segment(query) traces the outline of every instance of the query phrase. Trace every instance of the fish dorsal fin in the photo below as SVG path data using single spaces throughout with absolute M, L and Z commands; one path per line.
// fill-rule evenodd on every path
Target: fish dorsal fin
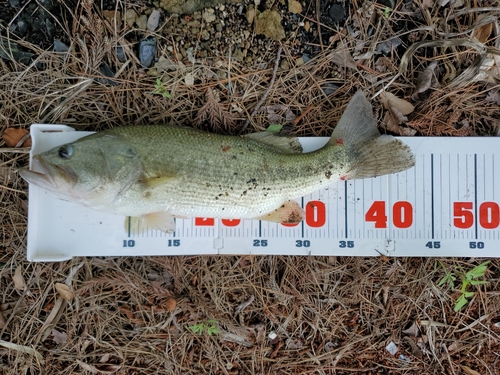
M 244 137 L 260 143 L 262 143 L 277 149 L 283 153 L 292 154 L 299 154 L 303 152 L 302 147 L 297 137 L 288 137 L 275 135 L 274 133 L 268 131 L 265 131 L 244 135 Z
M 292 224 L 301 222 L 304 218 L 304 210 L 299 206 L 297 202 L 293 201 L 288 201 L 284 203 L 280 207 L 275 210 L 255 219 L 273 222 L 284 223 Z
M 334 144 L 343 144 L 351 146 L 362 144 L 368 141 L 376 138 L 381 135 L 376 127 L 371 105 L 361 90 L 358 90 L 354 96 L 352 97 L 334 130 L 329 143 Z

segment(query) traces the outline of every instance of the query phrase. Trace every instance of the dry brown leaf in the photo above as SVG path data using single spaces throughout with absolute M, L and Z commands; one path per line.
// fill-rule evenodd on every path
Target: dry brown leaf
M 289 107 L 283 104 L 275 104 L 271 105 L 262 107 L 260 111 L 267 111 L 268 115 L 267 117 L 269 124 L 275 124 L 275 123 L 284 125 L 284 124 L 293 122 L 296 118 L 295 114 L 291 111 Z
M 395 120 L 391 114 L 390 111 L 387 111 L 384 116 L 383 121 L 382 119 L 382 124 L 385 128 L 391 132 L 398 134 L 399 134 L 399 127 Z
M 447 350 L 449 351 L 447 352 L 454 352 L 458 350 L 459 348 L 460 350 L 461 344 L 458 342 L 453 342 L 452 344 L 448 346 Z
M 53 335 L 53 341 L 57 344 L 62 344 L 66 343 L 67 339 L 67 334 L 63 332 L 59 332 L 58 330 L 54 329 L 51 332 L 52 337 Z
M 335 64 L 341 67 L 349 68 L 355 70 L 357 70 L 357 66 L 355 61 L 351 55 L 351 53 L 346 49 L 340 49 L 334 51 L 328 55 L 329 60 L 330 60 Z
M 480 375 L 482 374 L 474 370 L 467 366 L 461 365 L 460 366 L 466 375 Z
M 171 298 L 165 302 L 165 306 L 167 311 L 174 311 L 176 307 L 177 303 L 175 299 Z
M 89 372 L 93 374 L 98 374 L 98 369 L 93 366 L 85 363 L 79 360 L 76 360 L 76 361 L 82 369 Z
M 14 284 L 15 289 L 20 290 L 25 290 L 26 288 L 26 286 L 24 278 L 22 274 L 22 266 L 21 268 L 20 266 L 16 268 L 13 278 Z
M 435 69 L 437 66 L 437 62 L 431 62 L 418 77 L 416 86 L 415 91 L 412 95 L 412 100 L 419 100 L 419 94 L 424 92 L 428 90 L 431 86 L 435 75 Z
M 476 39 L 482 43 L 485 43 L 488 39 L 493 29 L 493 23 L 491 22 L 484 25 L 475 28 L 472 32 L 472 37 Z M 480 19 L 484 17 L 478 16 L 477 21 L 482 20 Z
M 287 349 L 291 350 L 295 350 L 300 349 L 304 347 L 304 342 L 300 339 L 294 339 L 290 338 L 286 340 L 285 344 Z
M 412 322 L 414 323 L 407 329 L 402 331 L 404 333 L 408 335 L 416 337 L 417 336 L 420 334 L 420 331 L 418 326 L 416 322 Z
M 24 141 L 20 146 L 23 147 L 31 147 L 32 143 L 29 134 L 28 130 L 19 128 L 8 128 L 3 131 L 2 137 L 8 147 L 16 147 L 21 140 L 26 137 Z
M 493 102 L 499 105 L 500 105 L 500 90 L 490 90 L 488 93 L 488 94 L 485 99 L 486 102 Z
M 414 129 L 409 128 L 405 127 L 400 127 L 399 130 L 400 135 L 403 136 L 413 136 L 415 135 L 417 131 Z
M 0 310 L 0 329 L 3 329 L 6 325 L 6 321 L 4 316 L 2 312 Z
M 414 106 L 406 100 L 398 98 L 393 94 L 389 92 L 383 92 L 380 96 L 380 100 L 386 109 L 390 109 L 395 108 L 404 115 L 412 113 L 414 109 Z
M 59 294 L 64 300 L 69 301 L 73 300 L 75 296 L 75 293 L 71 287 L 65 284 L 59 283 L 55 283 L 55 287 Z

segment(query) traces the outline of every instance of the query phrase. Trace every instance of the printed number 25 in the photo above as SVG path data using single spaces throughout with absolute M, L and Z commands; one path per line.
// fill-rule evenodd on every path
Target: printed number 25
M 255 239 L 257 240 L 253 240 L 253 246 L 256 247 L 267 247 L 268 245 L 268 244 L 267 240 L 259 240 Z

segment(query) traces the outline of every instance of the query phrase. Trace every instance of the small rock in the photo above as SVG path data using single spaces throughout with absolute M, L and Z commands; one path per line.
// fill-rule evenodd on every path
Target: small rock
M 146 15 L 142 15 L 138 17 L 135 22 L 138 28 L 138 29 L 142 30 L 146 30 L 147 28 L 147 24 L 148 18 Z
M 266 10 L 258 15 L 255 19 L 255 34 L 262 34 L 272 39 L 279 41 L 285 38 L 285 33 L 283 27 L 281 23 L 282 18 L 278 12 L 274 10 Z
M 242 53 L 244 52 L 239 48 L 236 48 L 232 55 L 233 58 L 237 61 L 243 61 L 244 57 L 245 57 L 246 53 Z
M 127 24 L 129 27 L 133 27 L 133 26 L 135 22 L 138 17 L 138 14 L 132 9 L 127 9 L 125 15 L 125 20 Z
M 9 0 L 9 5 L 10 3 L 11 7 L 16 8 L 20 8 L 21 6 L 20 0 Z
M 305 21 L 304 24 L 304 29 L 307 33 L 309 31 L 311 26 L 310 27 L 310 23 L 309 21 Z
M 295 61 L 296 66 L 298 67 L 304 64 L 304 61 L 302 57 L 301 58 L 297 58 Z
M 326 96 L 333 94 L 336 90 L 340 89 L 339 88 L 339 86 L 329 82 L 326 83 L 321 86 L 321 87 Z
M 216 19 L 216 17 L 214 13 L 214 9 L 210 8 L 207 8 L 202 14 L 203 19 L 208 23 L 211 23 L 215 21 Z
M 280 64 L 280 67 L 281 69 L 286 71 L 289 70 L 290 67 L 289 64 L 287 60 L 283 60 Z
M 255 8 L 251 8 L 249 9 L 248 9 L 245 15 L 245 17 L 250 25 L 251 24 L 255 21 L 254 20 L 256 15 L 256 10 Z
M 187 86 L 191 86 L 194 85 L 194 77 L 192 73 L 187 73 L 185 77 L 184 76 L 184 81 Z
M 69 47 L 65 44 L 59 40 L 58 39 L 54 39 L 54 51 L 57 52 L 67 52 L 69 51 Z
M 157 48 L 156 45 L 156 37 L 152 37 L 141 40 L 139 44 L 139 59 L 141 64 L 145 67 L 150 67 L 155 57 Z
M 155 9 L 156 10 L 153 10 L 147 21 L 147 26 L 146 26 L 149 31 L 154 32 L 158 26 L 159 25 L 160 17 L 161 16 L 159 11 Z
M 302 6 L 299 1 L 295 0 L 289 0 L 288 5 L 288 10 L 292 13 L 296 14 L 300 14 L 302 11 Z
M 329 8 L 328 13 L 331 19 L 335 22 L 339 22 L 343 20 L 345 16 L 345 11 L 343 7 L 341 5 L 337 4 L 334 4 Z
M 28 30 L 28 25 L 24 20 L 20 20 L 17 24 L 18 29 L 20 34 L 23 35 L 25 35 Z
M 53 38 L 55 35 L 56 28 L 51 20 L 47 18 L 45 21 L 46 26 L 47 34 L 49 37 L 49 38 Z

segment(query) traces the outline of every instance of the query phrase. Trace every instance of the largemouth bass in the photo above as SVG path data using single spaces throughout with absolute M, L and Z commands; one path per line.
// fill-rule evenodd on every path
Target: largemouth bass
M 256 133 L 245 136 L 225 136 L 203 132 L 189 128 L 166 126 L 135 126 L 116 128 L 94 134 L 35 156 L 33 161 L 43 173 L 25 169 L 20 170 L 21 176 L 29 182 L 39 186 L 58 198 L 78 203 L 99 211 L 139 218 L 146 221 L 149 226 L 167 232 L 175 230 L 175 217 L 211 217 L 233 219 L 258 219 L 286 223 L 296 223 L 303 220 L 304 212 L 295 199 L 325 187 L 335 181 L 366 178 L 403 171 L 414 166 L 414 158 L 408 146 L 391 136 L 381 135 L 376 128 L 371 106 L 362 92 L 358 91 L 348 104 L 328 143 L 322 149 L 309 153 L 302 153 L 297 139 L 277 136 L 269 132 Z

